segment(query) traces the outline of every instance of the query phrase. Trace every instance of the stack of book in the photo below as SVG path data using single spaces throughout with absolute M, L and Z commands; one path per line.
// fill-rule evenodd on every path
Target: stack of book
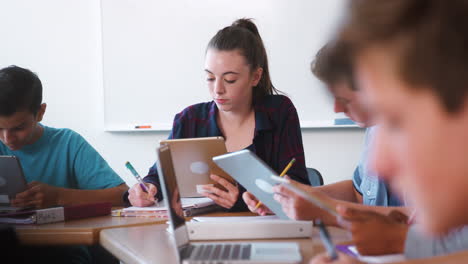
M 164 204 L 164 202 L 159 202 L 152 206 L 146 207 L 130 207 L 122 209 L 112 211 L 112 216 L 127 217 L 160 217 L 167 218 L 167 208 Z M 208 198 L 203 197 L 201 198 L 181 198 L 182 206 L 184 211 L 184 215 L 188 217 L 196 215 L 203 214 L 219 210 L 221 209 L 214 201 Z
M 97 203 L 68 206 L 61 206 L 42 209 L 38 209 L 30 210 L 32 209 L 5 210 L 0 213 L 0 223 L 9 224 L 42 224 L 84 218 L 107 215 L 111 214 L 112 204 L 105 202 L 103 203 Z

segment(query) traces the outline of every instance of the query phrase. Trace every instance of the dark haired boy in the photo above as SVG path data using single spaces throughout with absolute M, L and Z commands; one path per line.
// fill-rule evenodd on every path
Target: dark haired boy
M 18 157 L 21 163 L 28 186 L 27 190 L 19 194 L 11 201 L 12 205 L 20 207 L 26 206 L 43 207 L 98 202 L 110 202 L 114 205 L 122 205 L 122 195 L 128 188 L 122 179 L 111 169 L 107 163 L 91 145 L 77 133 L 69 129 L 59 129 L 48 127 L 40 123 L 46 110 L 46 104 L 42 102 L 42 84 L 38 77 L 29 70 L 15 66 L 0 69 L 0 155 L 12 155 Z

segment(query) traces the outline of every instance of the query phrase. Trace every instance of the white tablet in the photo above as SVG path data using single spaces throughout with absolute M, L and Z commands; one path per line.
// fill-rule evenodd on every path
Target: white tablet
M 6 206 L 10 204 L 10 199 L 15 198 L 16 194 L 25 191 L 27 186 L 19 160 L 14 156 L 0 156 L 0 205 Z
M 164 140 L 160 141 L 160 145 L 168 145 L 170 149 L 175 171 L 181 194 L 181 197 L 203 197 L 200 186 L 210 184 L 215 184 L 215 182 L 210 179 L 210 174 L 215 174 L 229 181 L 234 183 L 234 180 L 225 172 L 216 165 L 211 159 L 215 156 L 227 153 L 225 143 L 223 137 L 202 137 L 200 138 L 194 138 L 174 139 Z M 224 189 L 221 185 L 215 185 L 219 188 Z
M 283 212 L 281 205 L 273 199 L 274 192 L 273 192 L 272 187 L 278 183 L 270 177 L 279 175 L 252 152 L 248 150 L 242 150 L 219 156 L 213 157 L 213 161 L 220 167 L 229 174 L 265 205 L 281 219 L 289 219 L 287 215 Z

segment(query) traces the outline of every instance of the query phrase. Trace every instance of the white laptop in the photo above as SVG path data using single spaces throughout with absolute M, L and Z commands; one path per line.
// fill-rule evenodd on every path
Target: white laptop
M 157 150 L 158 161 L 157 165 L 164 201 L 169 211 L 170 230 L 177 248 L 179 263 L 300 263 L 302 259 L 300 253 L 300 249 L 297 243 L 287 242 L 242 242 L 230 243 L 226 242 L 220 243 L 190 243 L 181 205 L 178 187 L 171 156 L 169 146 L 160 146 Z M 213 232 L 220 232 L 214 229 Z

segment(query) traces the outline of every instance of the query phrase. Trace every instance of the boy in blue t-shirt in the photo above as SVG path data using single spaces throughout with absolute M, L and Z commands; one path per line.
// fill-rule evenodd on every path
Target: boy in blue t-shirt
M 42 102 L 42 84 L 38 77 L 30 71 L 16 66 L 11 66 L 0 70 L 0 155 L 13 155 L 19 158 L 28 184 L 27 190 L 19 194 L 11 201 L 13 206 L 24 207 L 22 206 L 47 207 L 57 205 L 66 205 L 99 202 L 110 202 L 114 205 L 122 205 L 122 195 L 128 188 L 124 181 L 111 169 L 107 163 L 91 145 L 79 134 L 69 129 L 58 129 L 45 126 L 39 123 L 43 118 L 46 108 L 46 104 Z

